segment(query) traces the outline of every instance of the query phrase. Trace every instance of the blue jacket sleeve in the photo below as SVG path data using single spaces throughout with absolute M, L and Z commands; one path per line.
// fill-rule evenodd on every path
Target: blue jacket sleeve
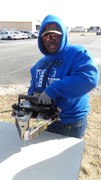
M 31 77 L 30 86 L 28 90 L 28 95 L 32 95 L 35 91 L 35 67 L 36 66 L 32 67 L 30 71 Z
M 99 73 L 98 69 L 94 60 L 89 54 L 86 50 L 85 53 L 79 53 L 77 57 L 75 59 L 73 63 L 73 64 L 70 75 L 62 78 L 61 80 L 53 82 L 52 84 L 45 89 L 45 92 L 53 99 L 55 99 L 57 97 L 61 96 L 65 98 L 74 98 L 82 96 L 89 92 L 98 85 L 99 79 Z

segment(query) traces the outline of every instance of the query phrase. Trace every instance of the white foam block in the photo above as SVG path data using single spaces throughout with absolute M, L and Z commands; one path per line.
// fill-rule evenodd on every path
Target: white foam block
M 24 147 L 24 142 L 20 140 L 17 130 L 15 126 L 15 125 L 8 123 L 0 122 L 0 163 L 1 161 L 0 168 L 0 180 L 77 180 L 79 175 L 80 167 L 81 162 L 84 148 L 84 141 L 80 139 L 69 137 L 64 137 L 64 136 L 53 133 L 47 132 L 46 131 L 41 134 L 33 140 L 31 144 L 28 146 Z

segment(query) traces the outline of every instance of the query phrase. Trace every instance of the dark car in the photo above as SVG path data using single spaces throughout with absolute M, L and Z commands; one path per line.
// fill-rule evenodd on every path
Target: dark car
M 100 30 L 96 32 L 96 35 L 101 35 L 101 31 Z

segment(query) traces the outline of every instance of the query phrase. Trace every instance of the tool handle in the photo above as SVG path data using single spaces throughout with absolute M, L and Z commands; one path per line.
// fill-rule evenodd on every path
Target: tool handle
M 34 96 L 29 95 L 31 96 L 20 94 L 18 97 L 18 103 L 20 103 L 20 100 L 23 99 L 36 102 L 38 101 L 38 98 Z

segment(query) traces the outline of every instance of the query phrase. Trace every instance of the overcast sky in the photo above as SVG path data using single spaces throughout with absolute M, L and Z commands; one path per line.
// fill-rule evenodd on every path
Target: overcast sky
M 0 3 L 0 21 L 32 21 L 37 20 L 42 21 L 45 16 L 50 13 L 58 16 L 63 19 L 64 23 L 69 27 L 80 26 L 84 26 L 86 27 L 95 25 L 97 26 L 101 26 L 101 9 L 100 4 L 101 0 L 2 0 Z

